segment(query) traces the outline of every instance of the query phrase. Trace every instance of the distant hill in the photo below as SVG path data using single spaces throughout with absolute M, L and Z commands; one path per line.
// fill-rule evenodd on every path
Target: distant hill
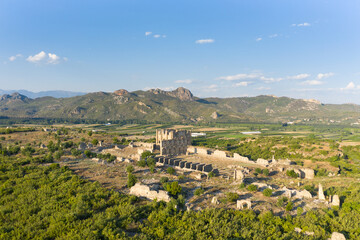
M 84 95 L 87 93 L 83 92 L 79 92 L 65 91 L 60 90 L 48 91 L 33 92 L 25 90 L 4 90 L 0 89 L 0 95 L 6 94 L 19 93 L 28 97 L 31 98 L 35 99 L 36 98 L 48 96 L 56 98 L 65 98 Z
M 360 117 L 360 106 L 352 104 L 322 104 L 318 101 L 314 100 L 294 99 L 286 97 L 280 97 L 265 95 L 254 97 L 224 98 L 197 98 L 188 89 L 179 88 L 173 91 L 165 91 L 158 89 L 153 89 L 146 91 L 139 91 L 129 92 L 123 89 L 111 93 L 105 92 L 97 92 L 66 98 L 42 97 L 34 99 L 19 93 L 7 94 L 0 97 L 0 117 L 35 118 L 60 118 L 83 119 L 104 121 L 121 120 L 144 120 L 150 122 L 179 122 L 190 123 L 213 122 L 262 122 L 340 124 L 357 124 Z

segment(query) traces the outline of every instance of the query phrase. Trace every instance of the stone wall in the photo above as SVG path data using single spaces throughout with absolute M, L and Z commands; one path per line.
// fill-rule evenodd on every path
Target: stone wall
M 152 200 L 156 199 L 159 201 L 163 201 L 168 202 L 170 201 L 170 197 L 166 191 L 160 190 L 159 191 L 151 190 L 149 186 L 141 184 L 142 183 L 137 183 L 132 187 L 130 189 L 130 194 L 133 195 L 140 197 L 144 197 L 149 199 Z
M 168 165 L 178 169 L 190 171 L 194 171 L 201 172 L 207 174 L 210 172 L 215 170 L 212 166 L 211 164 L 205 164 L 188 162 L 184 160 L 178 159 L 173 159 L 168 157 L 158 156 L 160 157 L 155 157 L 156 164 L 161 166 Z

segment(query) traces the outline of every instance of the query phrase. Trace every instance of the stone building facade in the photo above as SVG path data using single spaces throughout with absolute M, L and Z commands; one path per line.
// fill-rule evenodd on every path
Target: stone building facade
M 191 132 L 186 130 L 164 129 L 160 129 L 156 130 L 156 145 L 159 146 L 160 150 L 160 155 L 166 156 L 167 155 L 173 155 L 171 156 L 186 154 L 188 145 L 191 145 Z

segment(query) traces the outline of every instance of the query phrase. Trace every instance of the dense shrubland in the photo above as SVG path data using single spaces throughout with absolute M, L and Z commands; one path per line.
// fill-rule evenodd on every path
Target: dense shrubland
M 198 212 L 181 210 L 185 204 L 182 195 L 166 204 L 162 202 L 150 202 L 145 204 L 135 197 L 124 195 L 114 191 L 103 188 L 99 183 L 86 181 L 73 174 L 66 166 L 62 167 L 55 163 L 48 165 L 40 165 L 30 162 L 25 158 L 18 158 L 0 155 L 0 239 L 28 239 L 32 238 L 43 239 L 118 239 L 133 236 L 140 239 L 224 239 L 230 238 L 247 239 L 325 239 L 334 231 L 342 232 L 350 239 L 360 239 L 360 186 L 352 185 L 345 189 L 339 188 L 326 190 L 340 195 L 343 202 L 341 209 L 321 210 L 307 212 L 305 215 L 298 211 L 299 216 L 293 217 L 289 216 L 282 218 L 274 215 L 270 212 L 265 212 L 258 214 L 250 210 L 245 211 L 220 209 L 207 209 Z M 308 236 L 294 232 L 294 227 L 299 227 L 305 231 L 313 231 L 315 236 Z M 284 201 L 282 205 L 288 207 L 289 201 Z M 178 194 L 178 187 L 173 187 Z

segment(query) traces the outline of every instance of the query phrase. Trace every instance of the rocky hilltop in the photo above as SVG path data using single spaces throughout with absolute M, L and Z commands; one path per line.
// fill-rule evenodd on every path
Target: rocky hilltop
M 151 89 L 147 91 L 150 92 L 154 94 L 162 94 L 177 98 L 181 100 L 182 101 L 192 101 L 194 100 L 193 95 L 190 90 L 187 89 L 182 87 L 180 87 L 173 91 L 166 91 L 156 88 L 158 89 Z

